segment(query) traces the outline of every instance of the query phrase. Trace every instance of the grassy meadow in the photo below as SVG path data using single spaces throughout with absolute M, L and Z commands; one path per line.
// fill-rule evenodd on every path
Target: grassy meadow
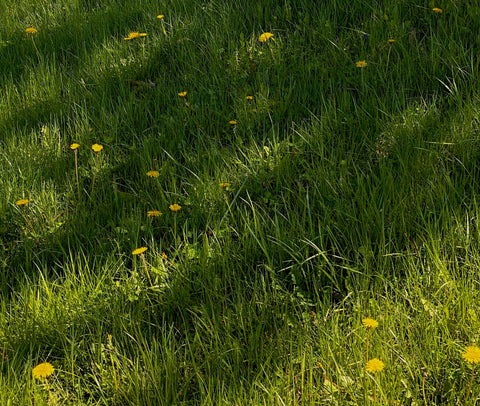
M 474 369 L 480 358 L 480 165 L 479 4 L 472 0 L 329 0 L 235 1 L 203 0 L 0 0 L 0 335 L 0 405 L 236 405 L 475 405 L 480 397 L 480 372 Z

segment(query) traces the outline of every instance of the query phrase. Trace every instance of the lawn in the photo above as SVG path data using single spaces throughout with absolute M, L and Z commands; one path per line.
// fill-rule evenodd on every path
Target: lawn
M 479 5 L 474 0 L 325 0 L 246 1 L 190 0 L 0 0 L 0 351 L 0 404 L 10 406 L 45 405 L 363 405 L 474 405 L 480 397 L 479 374 L 474 368 L 480 360 L 480 201 L 480 156 Z

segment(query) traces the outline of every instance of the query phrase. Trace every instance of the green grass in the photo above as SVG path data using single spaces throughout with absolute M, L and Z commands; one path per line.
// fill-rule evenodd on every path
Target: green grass
M 411 0 L 361 1 L 331 0 L 320 6 L 310 0 L 218 1 L 29 0 L 0 3 L 0 186 L 0 405 L 374 405 L 474 405 L 480 397 L 477 373 L 469 390 L 472 368 L 461 356 L 468 345 L 479 345 L 480 242 L 479 209 L 480 107 L 478 5 L 469 0 L 415 1 Z M 56 370 L 46 381 L 33 379 L 32 368 L 43 362 L 50 362 Z M 365 372 L 367 333 L 370 358 L 378 357 L 386 367 L 376 375 Z M 379 327 L 368 333 L 361 320 L 369 316 L 379 321 Z M 146 37 L 124 41 L 133 31 L 147 33 Z M 78 188 L 76 183 L 74 141 L 78 147 Z M 264 31 L 275 35 L 264 44 L 257 39 Z M 132 250 L 146 246 L 145 263 Z M 161 217 L 147 217 L 147 210 L 160 210 Z M 97 154 L 90 149 L 95 142 L 105 147 Z M 174 203 L 182 206 L 177 213 L 168 208 Z M 24 198 L 31 200 L 22 207 L 15 203 Z M 359 69 L 355 63 L 365 60 L 368 66 Z M 27 27 L 37 28 L 36 34 L 25 33 Z M 159 177 L 146 176 L 153 169 Z

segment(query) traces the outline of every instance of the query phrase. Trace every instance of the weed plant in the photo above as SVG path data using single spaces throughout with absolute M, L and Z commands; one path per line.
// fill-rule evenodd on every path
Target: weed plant
M 0 405 L 442 405 L 475 405 L 480 395 L 475 365 L 480 359 L 479 279 L 480 255 L 479 198 L 480 156 L 479 6 L 470 0 L 309 1 L 77 0 L 0 0 Z

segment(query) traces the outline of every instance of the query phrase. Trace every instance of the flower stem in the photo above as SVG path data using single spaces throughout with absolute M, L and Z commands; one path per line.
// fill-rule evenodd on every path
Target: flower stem
M 79 185 L 78 168 L 77 149 L 74 150 L 75 160 L 75 168 L 76 176 L 77 190 L 78 198 L 80 201 L 80 189 Z
M 474 372 L 475 364 L 473 364 L 472 369 L 471 377 L 469 385 L 466 396 L 465 403 L 466 404 L 468 400 L 472 386 L 473 382 Z
M 147 276 L 151 286 L 153 286 L 149 273 L 148 268 L 146 261 L 146 260 L 143 254 L 140 254 L 140 256 L 142 260 Z

